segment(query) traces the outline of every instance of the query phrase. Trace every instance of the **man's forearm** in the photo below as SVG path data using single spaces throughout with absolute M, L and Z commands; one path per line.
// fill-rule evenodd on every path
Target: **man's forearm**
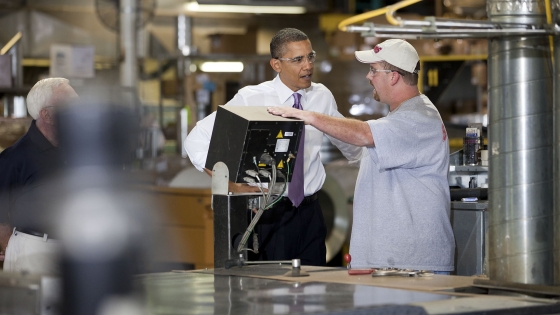
M 353 119 L 335 117 L 313 112 L 306 112 L 306 116 L 304 120 L 314 127 L 327 134 L 344 142 L 358 146 L 374 146 L 374 141 L 369 125 L 365 122 Z

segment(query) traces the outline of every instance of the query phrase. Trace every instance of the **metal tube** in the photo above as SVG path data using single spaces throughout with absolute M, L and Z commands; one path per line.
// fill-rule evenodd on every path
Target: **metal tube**
M 120 71 L 120 77 L 121 87 L 130 88 L 130 93 L 135 93 L 137 82 L 137 66 L 136 33 L 136 0 L 120 0 L 120 28 L 121 50 L 124 54 L 124 59 L 121 64 Z
M 10 51 L 12 55 L 12 73 L 14 85 L 15 88 L 21 88 L 23 85 L 23 67 L 22 62 L 23 56 L 23 52 L 20 41 L 17 41 L 13 47 Z
M 560 37 L 556 36 L 554 38 L 554 76 L 553 80 L 554 84 L 554 103 L 553 107 L 554 127 L 553 131 L 554 155 L 554 164 L 553 169 L 554 185 L 553 191 L 555 192 L 553 202 L 553 207 L 554 225 L 553 229 L 554 233 L 554 285 L 560 285 L 560 195 L 558 192 L 560 188 L 560 147 L 558 144 L 560 141 L 560 59 Z M 552 14 L 552 20 L 556 24 L 560 22 L 560 0 L 551 0 Z
M 463 20 L 459 21 L 453 20 L 449 20 L 435 19 L 434 21 L 426 20 L 403 20 L 401 24 L 403 26 L 429 27 L 433 26 L 438 27 L 470 28 L 491 29 L 497 28 L 497 24 L 483 21 L 473 21 Z
M 193 44 L 192 36 L 193 38 L 192 31 L 192 17 L 181 14 L 177 18 L 177 47 L 183 56 L 188 56 L 192 54 L 192 42 Z
M 489 77 L 489 149 L 490 155 L 489 178 L 489 224 L 488 228 L 489 264 L 489 275 L 492 280 L 530 284 L 551 285 L 553 277 L 553 189 L 553 137 L 550 131 L 553 127 L 552 104 L 552 70 L 550 50 L 546 36 L 539 37 L 493 38 L 489 41 L 488 73 Z M 545 11 L 541 0 L 515 1 L 487 0 L 488 15 L 492 22 L 529 23 L 540 25 L 545 24 Z
M 362 32 L 364 36 L 388 37 L 397 38 L 469 38 L 486 38 L 512 36 L 542 36 L 553 33 L 553 30 L 543 29 L 529 29 L 525 28 L 505 29 L 432 29 L 427 30 L 422 28 L 407 28 L 395 26 L 389 26 L 385 25 L 379 26 L 374 26 L 371 24 L 365 24 L 372 26 L 352 27 L 348 27 L 349 30 L 353 32 Z
M 179 52 L 179 56 L 177 62 L 177 72 L 176 70 L 178 89 L 178 101 L 179 105 L 177 115 L 176 131 L 178 140 L 177 151 L 184 157 L 186 157 L 186 151 L 184 145 L 184 141 L 188 132 L 188 122 L 191 118 L 186 115 L 190 112 L 183 108 L 186 108 L 185 78 L 188 74 L 188 70 L 187 68 L 190 64 L 190 58 L 189 56 L 193 54 L 193 24 L 192 17 L 184 15 L 178 15 L 177 20 L 177 48 Z

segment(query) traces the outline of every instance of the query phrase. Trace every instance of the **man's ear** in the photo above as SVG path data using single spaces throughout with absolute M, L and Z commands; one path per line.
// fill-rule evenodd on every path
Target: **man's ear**
M 391 76 L 392 75 L 390 80 L 390 84 L 393 85 L 397 84 L 399 80 L 401 80 L 402 79 L 400 74 L 396 72 L 391 72 Z
M 281 71 L 280 61 L 277 59 L 271 58 L 270 60 L 270 64 L 273 69 L 278 73 L 282 72 Z
M 54 119 L 53 112 L 52 112 L 47 108 L 42 108 L 39 113 L 42 120 L 48 124 L 53 125 L 54 125 Z

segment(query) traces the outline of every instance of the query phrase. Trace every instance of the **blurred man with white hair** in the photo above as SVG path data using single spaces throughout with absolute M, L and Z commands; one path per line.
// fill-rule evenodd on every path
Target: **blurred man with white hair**
M 5 254 L 4 271 L 25 271 L 35 274 L 57 274 L 57 267 L 56 256 L 60 246 L 58 241 L 47 223 L 50 219 L 49 214 L 43 207 L 47 206 L 37 197 L 45 188 L 51 176 L 55 174 L 62 162 L 58 146 L 55 114 L 57 107 L 77 100 L 78 96 L 66 78 L 49 78 L 38 81 L 30 91 L 27 97 L 27 105 L 28 111 L 33 120 L 27 133 L 23 136 L 13 145 L 0 153 L 0 249 Z

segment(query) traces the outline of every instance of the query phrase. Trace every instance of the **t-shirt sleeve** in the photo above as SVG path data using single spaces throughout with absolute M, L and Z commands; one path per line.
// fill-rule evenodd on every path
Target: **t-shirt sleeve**
M 367 122 L 370 127 L 375 145 L 374 147 L 368 148 L 371 157 L 378 165 L 380 169 L 403 168 L 412 168 L 416 166 L 417 160 L 417 149 L 418 139 L 416 125 L 414 121 L 400 115 L 396 114 L 389 118 L 387 117 L 376 120 L 371 120 Z

